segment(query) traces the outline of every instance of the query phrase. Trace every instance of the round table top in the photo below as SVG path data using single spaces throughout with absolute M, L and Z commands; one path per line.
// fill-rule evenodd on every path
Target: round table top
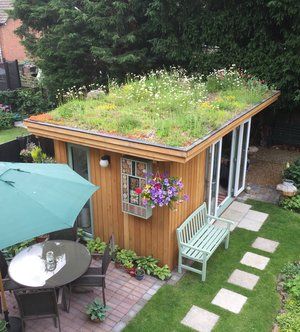
M 16 255 L 10 263 L 8 272 L 11 279 L 12 279 L 19 284 L 28 287 L 48 287 L 50 288 L 63 286 L 75 280 L 84 274 L 90 265 L 91 259 L 91 255 L 85 246 L 76 242 L 64 240 L 51 240 L 36 244 L 24 249 Z M 54 257 L 54 267 L 53 263 L 50 269 L 46 259 L 47 252 L 52 252 Z

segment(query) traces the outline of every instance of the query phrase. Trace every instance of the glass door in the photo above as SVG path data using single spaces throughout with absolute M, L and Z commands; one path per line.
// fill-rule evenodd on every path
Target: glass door
M 208 213 L 212 215 L 216 215 L 217 213 L 218 201 L 219 189 L 220 169 L 221 161 L 222 143 L 222 139 L 212 145 L 209 149 L 209 153 L 208 174 Z
M 89 149 L 84 147 L 70 144 L 68 144 L 68 162 L 69 166 L 73 168 L 73 170 L 87 180 L 90 180 L 89 163 Z M 92 213 L 91 204 L 91 200 L 88 200 L 82 209 L 77 218 L 76 222 L 78 227 L 82 228 L 87 235 L 92 235 L 93 233 Z
M 248 151 L 250 134 L 251 120 L 250 119 L 235 129 L 236 135 L 236 145 L 235 149 L 236 161 L 235 171 L 234 192 L 234 196 L 238 196 L 244 189 L 245 187 L 246 175 L 248 159 Z

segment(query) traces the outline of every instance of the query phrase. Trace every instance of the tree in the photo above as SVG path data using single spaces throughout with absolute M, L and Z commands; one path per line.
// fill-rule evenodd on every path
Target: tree
M 125 73 L 130 72 L 137 73 L 155 67 L 157 60 L 148 56 L 150 49 L 145 25 L 147 5 L 148 1 L 130 0 L 126 1 L 92 0 L 40 0 L 36 1 L 26 0 L 15 0 L 12 16 L 21 20 L 22 24 L 17 33 L 23 38 L 23 42 L 27 49 L 43 72 L 46 86 L 54 93 L 58 89 L 87 84 L 97 81 L 105 82 L 107 75 L 115 77 L 124 77 Z

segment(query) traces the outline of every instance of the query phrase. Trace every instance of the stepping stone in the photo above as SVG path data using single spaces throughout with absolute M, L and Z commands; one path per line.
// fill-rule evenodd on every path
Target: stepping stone
M 241 259 L 240 263 L 251 267 L 256 268 L 260 270 L 264 270 L 268 263 L 270 259 L 270 258 L 260 255 L 249 252 L 246 252 L 242 259 Z
M 221 215 L 222 218 L 230 220 L 237 222 L 240 222 L 242 218 L 246 215 L 246 213 L 241 211 L 231 210 L 230 207 Z
M 227 282 L 250 290 L 253 290 L 255 286 L 259 279 L 259 277 L 253 274 L 236 269 L 233 272 L 229 278 Z
M 257 249 L 271 253 L 274 253 L 277 248 L 277 247 L 279 244 L 279 242 L 267 239 L 261 237 L 257 237 L 255 241 L 253 242 L 252 247 Z
M 194 305 L 193 305 L 187 314 L 183 319 L 181 323 L 197 331 L 202 332 L 208 332 L 212 331 L 219 318 L 219 316 L 215 314 L 201 308 Z
M 247 301 L 247 297 L 235 292 L 222 288 L 217 294 L 211 303 L 234 313 L 239 313 L 246 302 Z

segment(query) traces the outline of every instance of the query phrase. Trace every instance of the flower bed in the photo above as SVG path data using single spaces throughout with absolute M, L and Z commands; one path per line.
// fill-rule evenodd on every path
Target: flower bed
M 33 116 L 31 120 L 50 123 L 115 135 L 178 147 L 186 146 L 203 137 L 212 131 L 217 129 L 225 123 L 246 109 L 260 102 L 271 94 L 266 84 L 232 67 L 228 70 L 215 71 L 205 79 L 200 75 L 188 76 L 184 70 L 174 68 L 170 71 L 163 70 L 152 72 L 145 76 L 130 77 L 125 84 L 121 85 L 111 82 L 109 86 L 109 94 L 105 93 L 103 88 L 86 100 L 81 94 L 67 92 L 66 97 L 67 102 L 48 114 Z

